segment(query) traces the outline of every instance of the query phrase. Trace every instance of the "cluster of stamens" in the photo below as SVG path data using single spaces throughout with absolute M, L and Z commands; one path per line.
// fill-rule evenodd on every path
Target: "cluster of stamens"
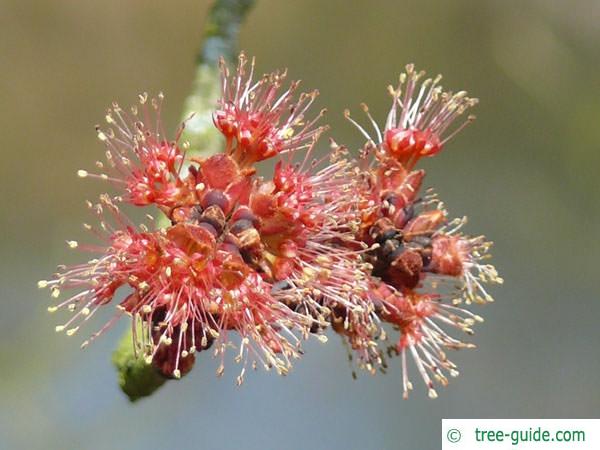
M 72 335 L 101 308 L 116 303 L 117 314 L 82 346 L 86 345 L 124 315 L 131 316 L 134 351 L 168 377 L 179 378 L 193 368 L 196 352 L 210 349 L 221 362 L 216 374 L 223 374 L 227 349 L 237 348 L 234 360 L 242 366 L 237 381 L 241 383 L 248 367 L 264 367 L 285 375 L 302 352 L 301 341 L 313 335 L 325 343 L 327 328 L 343 336 L 362 367 L 371 372 L 387 369 L 386 356 L 401 355 L 405 396 L 412 387 L 407 370 L 407 353 L 413 358 L 432 398 L 437 395 L 432 380 L 445 384 L 459 372 L 446 355 L 446 349 L 473 347 L 450 336 L 444 327 L 454 327 L 468 333 L 480 317 L 457 305 L 465 298 L 466 303 L 492 301 L 482 283 L 501 281 L 492 265 L 482 263 L 490 244 L 482 237 L 467 237 L 459 231 L 465 220 L 449 221 L 442 203 L 431 191 L 420 194 L 424 171 L 412 169 L 421 157 L 434 155 L 464 124 L 448 134 L 452 121 L 476 102 L 464 93 L 443 93 L 438 79 L 419 82 L 422 75 L 409 65 L 397 89 L 391 89 L 394 104 L 382 131 L 368 115 L 375 128 L 375 140 L 351 119 L 369 139 L 358 160 L 350 158 L 346 149 L 332 141 L 328 156 L 318 161 L 312 158 L 313 147 L 324 128 L 305 116 L 317 93 L 295 95 L 296 81 L 284 90 L 285 73 L 274 73 L 253 81 L 254 64 L 242 55 L 234 75 L 222 64 L 222 95 L 212 120 L 225 139 L 225 151 L 206 158 L 195 158 L 188 144 L 180 141 L 185 122 L 171 141 L 163 135 L 160 117 L 162 99 L 140 95 L 139 104 L 127 112 L 114 103 L 106 116 L 107 128 L 98 128 L 98 137 L 106 145 L 106 162 L 97 162 L 98 173 L 79 170 L 79 176 L 109 180 L 119 191 L 116 196 L 102 195 L 98 203 L 87 202 L 99 225 L 84 225 L 100 243 L 82 246 L 71 240 L 67 245 L 95 253 L 95 258 L 73 267 L 61 267 L 52 279 L 38 284 L 50 288 L 53 299 L 72 288 L 77 292 L 48 310 L 69 309 L 74 315 L 56 330 Z M 150 224 L 133 224 L 121 210 L 122 204 L 156 207 L 164 217 Z M 256 162 L 275 157 L 279 158 L 271 179 L 256 176 Z M 387 345 L 386 323 L 399 333 L 396 344 Z M 443 292 L 438 286 L 459 282 L 458 296 Z
M 457 367 L 447 358 L 446 349 L 474 348 L 474 345 L 450 336 L 448 328 L 456 328 L 470 335 L 474 324 L 483 321 L 481 317 L 459 306 L 464 301 L 467 305 L 472 302 L 485 303 L 493 300 L 483 283 L 503 283 L 493 266 L 481 262 L 489 257 L 488 251 L 491 245 L 483 236 L 469 237 L 460 231 L 467 218 L 449 220 L 445 206 L 431 190 L 423 192 L 421 188 L 425 172 L 413 169 L 419 159 L 437 154 L 445 143 L 475 118 L 470 116 L 451 131 L 452 123 L 478 102 L 463 92 L 455 94 L 444 92 L 439 84 L 441 76 L 421 81 L 424 73 L 417 71 L 409 64 L 401 75 L 399 87 L 389 89 L 393 103 L 382 130 L 370 115 L 367 105 L 362 105 L 375 132 L 373 137 L 346 112 L 346 116 L 368 140 L 360 154 L 363 181 L 361 185 L 361 222 L 357 238 L 372 249 L 363 256 L 372 266 L 370 300 L 375 304 L 382 322 L 390 324 L 399 334 L 398 340 L 387 348 L 387 355 L 400 355 L 403 367 L 403 390 L 405 398 L 412 387 L 407 370 L 407 358 L 411 357 L 429 390 L 429 397 L 437 397 L 434 381 L 446 386 L 448 377 L 458 375 Z M 374 372 L 376 365 L 385 370 L 386 362 L 379 354 L 375 357 L 359 358 L 359 364 Z

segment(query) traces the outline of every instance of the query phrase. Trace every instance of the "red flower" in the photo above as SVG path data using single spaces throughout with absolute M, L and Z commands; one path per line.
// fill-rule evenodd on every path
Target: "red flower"
M 433 236 L 432 243 L 431 262 L 427 270 L 442 277 L 451 277 L 460 278 L 462 285 L 462 296 L 469 305 L 472 301 L 480 303 L 492 302 L 494 298 L 485 290 L 484 283 L 495 283 L 500 284 L 504 281 L 499 275 L 493 265 L 481 263 L 490 257 L 488 253 L 492 243 L 486 241 L 483 236 L 471 237 L 458 233 L 459 228 L 465 223 L 465 219 L 453 221 L 449 226 L 453 229 L 449 231 L 444 230 Z M 461 302 L 460 297 L 454 303 Z
M 462 92 L 456 94 L 446 93 L 438 85 L 440 77 L 419 82 L 423 74 L 410 65 L 401 77 L 398 89 L 391 89 L 393 104 L 384 128 L 380 130 L 364 105 L 365 110 L 375 130 L 376 139 L 372 139 L 362 127 L 350 119 L 368 140 L 361 155 L 362 179 L 359 196 L 360 221 L 355 238 L 370 248 L 362 257 L 370 266 L 370 297 L 376 317 L 367 327 L 361 324 L 338 331 L 347 337 L 351 346 L 358 354 L 360 366 L 373 373 L 378 366 L 384 371 L 387 366 L 378 342 L 388 337 L 377 324 L 377 320 L 391 325 L 399 334 L 396 344 L 388 348 L 388 355 L 397 354 L 401 356 L 403 367 L 403 385 L 405 397 L 412 386 L 408 377 L 407 354 L 411 355 L 432 397 L 437 397 L 433 382 L 447 383 L 446 374 L 457 375 L 456 367 L 446 358 L 445 349 L 468 348 L 473 346 L 452 337 L 443 327 L 454 327 L 471 334 L 471 327 L 480 317 L 456 306 L 460 299 L 448 297 L 441 285 L 460 285 L 459 291 L 468 302 L 492 300 L 482 284 L 503 282 L 492 265 L 480 263 L 490 246 L 482 237 L 473 238 L 456 233 L 465 221 L 455 220 L 449 222 L 443 205 L 431 191 L 421 193 L 425 171 L 413 169 L 420 158 L 437 154 L 445 143 L 470 121 L 471 117 L 454 131 L 447 132 L 453 121 L 477 101 Z
M 107 147 L 106 156 L 107 162 L 114 175 L 102 174 L 91 174 L 84 170 L 78 172 L 80 177 L 93 177 L 108 180 L 125 190 L 125 201 L 138 206 L 155 205 L 162 208 L 171 208 L 175 205 L 189 200 L 193 187 L 187 186 L 180 175 L 183 166 L 184 155 L 178 143 L 184 124 L 179 128 L 174 141 L 168 141 L 161 130 L 160 112 L 163 96 L 159 95 L 158 99 L 149 99 L 146 93 L 140 96 L 140 105 L 135 107 L 128 113 L 115 103 L 105 116 L 109 128 L 105 129 L 97 127 L 98 137 Z M 105 164 L 97 161 L 98 168 L 103 169 Z M 155 116 L 155 120 L 148 120 L 151 116 Z M 145 123 L 140 116 L 147 118 Z M 148 127 L 146 123 L 153 124 Z
M 311 174 L 312 167 L 281 162 L 276 166 L 275 173 L 272 181 L 260 183 L 249 204 L 260 220 L 258 230 L 265 245 L 263 254 L 267 257 L 266 265 L 270 266 L 271 272 L 276 280 L 283 281 L 287 289 L 281 289 L 278 294 L 282 301 L 316 319 L 315 326 L 324 326 L 324 322 L 334 310 L 355 314 L 363 314 L 371 308 L 367 298 L 368 287 L 367 272 L 368 265 L 361 257 L 368 247 L 355 239 L 354 231 L 358 225 L 358 178 L 355 173 L 355 163 L 347 159 L 346 150 L 341 147 L 334 147 L 330 159 L 322 169 Z
M 314 126 L 322 113 L 315 118 L 307 120 L 305 115 L 319 92 L 303 93 L 295 100 L 294 93 L 298 86 L 298 82 L 293 82 L 284 92 L 280 91 L 286 76 L 286 72 L 277 72 L 265 75 L 258 81 L 253 81 L 254 69 L 254 59 L 251 63 L 249 73 L 246 68 L 247 58 L 242 54 L 235 74 L 231 76 L 223 60 L 221 64 L 222 84 L 222 96 L 213 117 L 215 125 L 226 139 L 226 153 L 232 156 L 243 167 L 288 151 L 309 147 L 325 128 Z
M 359 251 L 346 249 L 343 243 L 355 242 L 351 230 L 356 224 L 356 177 L 352 177 L 353 163 L 344 158 L 341 149 L 332 153 L 331 160 L 320 171 L 312 172 L 316 165 L 308 162 L 311 147 L 304 149 L 304 142 L 289 141 L 285 144 L 290 158 L 279 162 L 271 182 L 256 178 L 254 167 L 235 158 L 236 154 L 221 153 L 204 159 L 186 158 L 176 140 L 169 143 L 160 132 L 159 102 L 151 99 L 152 111 L 145 110 L 146 120 L 157 125 L 151 132 L 137 117 L 139 112 L 127 115 L 115 104 L 106 119 L 113 128 L 99 132 L 99 137 L 108 146 L 107 159 L 116 175 L 94 175 L 112 181 L 124 190 L 124 195 L 113 198 L 103 194 L 100 204 L 91 207 L 100 215 L 100 229 L 87 227 L 104 240 L 104 246 L 86 248 L 100 256 L 87 264 L 62 269 L 52 280 L 40 282 L 41 287 L 50 287 L 55 297 L 61 290 L 78 289 L 77 293 L 51 311 L 67 306 L 76 313 L 67 323 L 56 328 L 72 334 L 78 329 L 77 321 L 87 321 L 100 307 L 114 303 L 117 289 L 124 288 L 128 295 L 118 304 L 119 314 L 94 337 L 102 332 L 124 313 L 131 316 L 135 348 L 166 375 L 177 378 L 191 369 L 195 352 L 213 346 L 215 354 L 223 361 L 225 350 L 233 346 L 230 330 L 239 335 L 239 352 L 235 360 L 244 364 L 238 381 L 242 381 L 248 363 L 276 369 L 281 374 L 287 373 L 293 359 L 300 355 L 300 338 L 322 329 L 333 305 L 362 310 L 366 284 Z M 138 229 L 121 213 L 117 205 L 121 200 L 140 206 L 153 203 L 165 214 L 169 222 L 152 231 L 145 227 Z M 301 150 L 306 163 L 298 165 L 290 161 Z M 113 225 L 104 217 L 108 210 L 113 218 Z M 148 97 L 141 96 L 142 108 Z M 313 144 L 317 133 L 309 137 Z
M 469 108 L 478 103 L 477 99 L 467 97 L 467 93 L 463 90 L 457 93 L 445 92 L 439 84 L 442 77 L 438 75 L 435 79 L 427 79 L 421 82 L 425 72 L 416 72 L 413 64 L 406 65 L 406 72 L 401 74 L 399 84 L 396 89 L 388 87 L 393 100 L 392 106 L 382 130 L 369 114 L 367 106 L 362 104 L 373 126 L 376 134 L 375 140 L 357 123 L 351 119 L 347 110 L 346 117 L 354 123 L 365 137 L 376 144 L 381 150 L 401 163 L 406 170 L 411 170 L 421 158 L 433 156 L 440 152 L 443 146 L 469 123 L 474 120 L 474 116 L 470 116 L 453 130 L 451 125 Z

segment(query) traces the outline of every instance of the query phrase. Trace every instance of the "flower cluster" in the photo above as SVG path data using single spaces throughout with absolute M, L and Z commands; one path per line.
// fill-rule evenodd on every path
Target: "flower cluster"
M 114 104 L 106 114 L 107 128 L 98 128 L 98 137 L 106 145 L 106 162 L 97 162 L 97 174 L 80 169 L 79 176 L 108 180 L 118 191 L 116 195 L 103 194 L 97 203 L 87 203 L 99 225 L 85 225 L 99 243 L 92 245 L 67 244 L 95 254 L 87 263 L 61 268 L 51 279 L 38 282 L 56 299 L 65 291 L 75 292 L 48 309 L 52 312 L 65 308 L 73 313 L 69 320 L 55 329 L 72 335 L 100 309 L 116 303 L 117 314 L 85 343 L 84 347 L 124 315 L 131 317 L 134 350 L 168 377 L 179 378 L 193 368 L 196 353 L 210 348 L 221 361 L 216 373 L 223 374 L 226 350 L 235 348 L 235 361 L 241 365 L 238 383 L 242 383 L 247 368 L 261 366 L 285 375 L 302 352 L 301 342 L 312 335 L 325 342 L 328 327 L 344 337 L 356 354 L 360 365 L 372 372 L 386 367 L 384 355 L 398 354 L 402 357 L 404 393 L 411 388 L 406 369 L 407 352 L 411 354 L 433 397 L 435 393 L 431 376 L 445 384 L 444 371 L 455 376 L 457 368 L 445 357 L 445 349 L 471 346 L 450 336 L 439 324 L 470 331 L 473 323 L 481 319 L 456 304 L 492 300 L 482 283 L 501 281 L 493 267 L 482 262 L 490 245 L 481 237 L 471 238 L 458 231 L 465 220 L 449 220 L 441 202 L 430 192 L 420 194 L 424 171 L 412 169 L 421 157 L 434 155 L 464 124 L 448 132 L 454 120 L 476 102 L 461 92 L 453 95 L 438 87 L 439 79 L 419 82 L 421 75 L 409 65 L 398 89 L 391 91 L 394 104 L 382 131 L 375 123 L 375 140 L 355 122 L 368 139 L 359 159 L 352 159 L 345 148 L 332 142 L 330 152 L 320 160 L 312 152 L 325 127 L 316 125 L 323 112 L 311 118 L 305 117 L 318 92 L 296 94 L 297 81 L 285 87 L 286 72 L 275 72 L 254 81 L 254 64 L 241 55 L 234 74 L 222 63 L 222 95 L 213 115 L 214 126 L 224 136 L 224 151 L 199 159 L 181 138 L 185 122 L 171 141 L 163 133 L 160 115 L 162 99 L 141 95 L 136 106 L 127 111 Z M 122 204 L 156 207 L 164 218 L 136 226 L 122 211 Z M 258 177 L 256 163 L 271 158 L 278 158 L 271 178 Z M 397 342 L 383 349 L 381 343 L 387 340 L 386 323 L 399 332 Z M 460 296 L 451 296 L 438 287 L 449 280 L 460 285 Z
M 382 322 L 390 324 L 399 334 L 397 341 L 386 350 L 388 355 L 400 355 L 403 367 L 403 391 L 405 398 L 412 387 L 407 370 L 407 358 L 412 357 L 432 399 L 438 396 L 433 381 L 447 385 L 447 375 L 457 376 L 456 366 L 446 357 L 446 349 L 473 348 L 471 344 L 452 337 L 444 327 L 456 328 L 472 335 L 472 325 L 484 319 L 457 305 L 474 302 L 483 303 L 493 301 L 483 283 L 503 283 L 493 266 L 483 263 L 491 244 L 482 237 L 469 237 L 460 231 L 467 218 L 450 220 L 443 204 L 432 191 L 421 192 L 425 171 L 413 169 L 421 158 L 433 156 L 441 150 L 444 144 L 475 117 L 469 116 L 451 131 L 447 130 L 478 100 L 469 98 L 465 92 L 445 92 L 439 84 L 441 77 L 420 81 L 425 72 L 416 72 L 412 65 L 408 65 L 397 88 L 389 88 L 392 99 L 392 106 L 382 130 L 372 118 L 366 105 L 362 106 L 374 130 L 374 138 L 346 112 L 346 117 L 368 138 L 360 157 L 363 181 L 360 186 L 360 226 L 356 237 L 370 248 L 363 258 L 372 265 L 369 299 L 374 305 Z M 360 358 L 360 364 L 373 372 L 377 365 L 386 368 L 383 360 L 378 353 L 376 357 Z

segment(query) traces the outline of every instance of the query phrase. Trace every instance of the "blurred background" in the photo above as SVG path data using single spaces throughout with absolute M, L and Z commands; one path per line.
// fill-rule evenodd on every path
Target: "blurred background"
M 0 293 L 0 449 L 326 449 L 438 449 L 442 418 L 505 418 L 600 417 L 598 258 L 600 254 L 600 46 L 600 2 L 556 0 L 389 0 L 351 1 L 345 0 L 259 1 L 242 29 L 241 48 L 257 57 L 259 72 L 285 67 L 308 88 L 318 87 L 336 139 L 356 149 L 362 138 L 341 116 L 347 106 L 359 115 L 362 100 L 381 121 L 390 106 L 386 88 L 409 61 L 433 75 L 442 71 L 446 88 L 467 90 L 482 101 L 475 111 L 479 119 L 434 159 L 426 161 L 427 186 L 435 186 L 454 216 L 469 215 L 468 233 L 484 233 L 495 242 L 494 261 L 506 283 L 494 291 L 497 302 L 474 310 L 487 318 L 474 337 L 479 349 L 456 354 L 462 374 L 432 402 L 414 375 L 415 391 L 408 401 L 402 401 L 400 363 L 395 359 L 387 376 L 361 375 L 353 382 L 342 344 L 334 335 L 328 345 L 308 344 L 307 354 L 286 379 L 262 372 L 251 375 L 241 389 L 234 386 L 235 369 L 219 380 L 214 377 L 215 362 L 202 353 L 193 372 L 178 383 L 169 383 L 153 396 L 131 405 L 119 390 L 110 356 L 126 324 L 112 330 L 85 351 L 78 350 L 81 342 L 101 321 L 71 339 L 53 332 L 59 317 L 47 315 L 48 291 L 37 291 L 36 280 L 49 277 L 58 263 L 76 261 L 82 257 L 67 251 L 65 239 L 82 239 L 81 223 L 88 219 L 83 200 L 97 197 L 105 185 L 75 177 L 76 169 L 91 167 L 104 152 L 93 131 L 111 100 L 131 104 L 139 91 L 166 92 L 166 122 L 173 130 L 193 77 L 194 62 L 209 2 L 200 0 L 54 1 L 0 0 L 0 182 L 3 204 L 0 214 Z

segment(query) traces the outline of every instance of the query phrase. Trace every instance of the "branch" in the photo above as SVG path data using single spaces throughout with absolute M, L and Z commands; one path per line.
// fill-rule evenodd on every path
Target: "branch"
M 217 0 L 209 13 L 205 26 L 204 37 L 204 43 L 198 56 L 196 72 L 191 93 L 184 102 L 183 116 L 184 120 L 193 114 L 192 118 L 187 121 L 185 130 L 183 134 L 183 140 L 190 142 L 190 147 L 196 155 L 207 156 L 214 153 L 220 149 L 222 145 L 221 137 L 213 125 L 212 114 L 220 93 L 218 61 L 221 56 L 230 63 L 234 63 L 238 53 L 238 38 L 240 26 L 255 0 Z

